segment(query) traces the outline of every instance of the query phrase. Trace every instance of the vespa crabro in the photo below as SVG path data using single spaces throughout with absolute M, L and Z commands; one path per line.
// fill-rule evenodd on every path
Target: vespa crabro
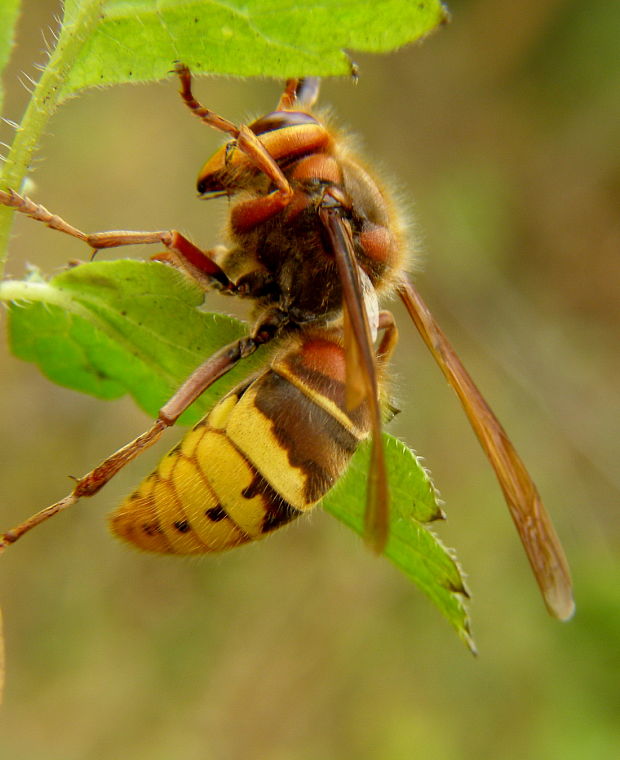
M 112 532 L 148 551 L 184 554 L 218 551 L 259 538 L 316 505 L 343 473 L 359 442 L 371 436 L 372 452 L 367 491 L 366 534 L 373 547 L 380 552 L 387 540 L 389 492 L 380 434 L 385 403 L 381 380 L 398 337 L 392 314 L 379 309 L 379 300 L 394 293 L 402 299 L 418 330 L 457 395 L 495 471 L 550 613 L 565 620 L 573 611 L 570 576 L 564 553 L 532 480 L 506 434 L 406 274 L 407 248 L 402 219 L 387 191 L 349 149 L 346 139 L 325 125 L 312 110 L 318 94 L 318 79 L 289 79 L 275 111 L 239 127 L 202 106 L 193 95 L 189 70 L 180 63 L 177 67 L 183 101 L 198 118 L 231 138 L 201 167 L 196 188 L 203 198 L 226 196 L 231 200 L 226 246 L 204 251 L 176 231 L 84 233 L 16 192 L 0 192 L 0 201 L 59 231 L 81 239 L 95 250 L 141 243 L 163 244 L 165 252 L 154 257 L 182 270 L 204 287 L 253 301 L 254 323 L 251 333 L 206 359 L 162 408 L 151 428 L 77 481 L 71 494 L 0 537 L 0 548 L 11 543 L 40 522 L 97 491 L 124 466 L 155 441 L 206 388 L 260 346 L 270 343 L 275 347 L 267 367 L 225 396 L 182 440 L 111 517 Z

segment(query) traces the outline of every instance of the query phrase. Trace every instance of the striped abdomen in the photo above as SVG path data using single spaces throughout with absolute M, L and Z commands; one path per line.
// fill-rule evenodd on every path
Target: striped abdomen
M 261 537 L 314 506 L 343 473 L 359 442 L 369 435 L 369 422 L 364 406 L 346 412 L 344 397 L 345 364 L 343 348 L 325 333 L 306 337 L 291 349 L 276 356 L 270 367 L 253 380 L 237 388 L 223 399 L 197 424 L 111 516 L 112 532 L 144 549 L 157 552 L 187 554 L 220 551 Z

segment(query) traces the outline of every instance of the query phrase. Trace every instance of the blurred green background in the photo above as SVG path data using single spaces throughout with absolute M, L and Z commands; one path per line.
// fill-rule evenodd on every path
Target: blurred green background
M 360 82 L 325 82 L 322 102 L 333 105 L 336 121 L 360 134 L 366 157 L 394 182 L 410 215 L 420 263 L 419 286 L 530 467 L 565 544 L 575 579 L 577 616 L 561 625 L 546 615 L 497 485 L 459 406 L 398 306 L 401 340 L 393 381 L 401 413 L 390 428 L 423 455 L 445 500 L 449 521 L 438 529 L 446 543 L 455 547 L 469 577 L 473 630 L 481 655 L 474 659 L 428 601 L 389 565 L 371 556 L 352 534 L 320 511 L 261 544 L 197 562 L 134 554 L 108 537 L 103 516 L 148 471 L 162 450 L 144 457 L 94 499 L 41 527 L 3 557 L 0 590 L 7 639 L 8 683 L 0 721 L 0 757 L 10 760 L 209 760 L 213 758 L 432 760 L 568 758 L 606 760 L 620 756 L 620 598 L 618 493 L 620 202 L 620 5 L 606 0 L 451 0 L 452 24 L 422 44 L 385 57 L 354 56 L 362 68 Z M 84 230 L 179 228 L 207 247 L 217 241 L 225 203 L 198 203 L 193 178 L 220 139 L 183 109 L 174 82 L 94 92 L 67 103 L 52 121 L 33 176 L 37 199 Z M 1 345 L 0 466 L 2 528 L 8 527 L 68 491 L 67 473 L 80 474 L 144 428 L 148 421 L 127 401 L 103 403 L 52 386 L 31 366 L 12 360 Z M 18 277 L 30 261 L 51 273 L 87 253 L 79 244 L 24 219 L 16 221 L 8 274 Z M 202 79 L 196 88 L 200 99 L 234 121 L 262 113 L 277 101 L 278 83 Z M 43 58 L 41 28 L 47 29 L 59 4 L 42 1 L 22 19 L 14 61 L 7 74 L 7 116 L 19 121 L 27 95 L 16 78 Z M 179 437 L 173 430 L 163 449 Z

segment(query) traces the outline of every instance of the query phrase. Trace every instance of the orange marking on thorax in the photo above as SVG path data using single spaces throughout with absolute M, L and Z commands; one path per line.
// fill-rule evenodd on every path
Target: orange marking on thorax
M 330 341 L 321 338 L 317 338 L 304 342 L 301 351 L 302 362 L 309 370 L 318 372 L 336 381 L 343 383 L 346 381 L 346 367 L 344 349 L 340 346 Z
M 234 206 L 230 214 L 230 226 L 233 231 L 238 234 L 246 233 L 280 213 L 289 204 L 278 194 L 273 193 L 265 196 L 243 201 Z

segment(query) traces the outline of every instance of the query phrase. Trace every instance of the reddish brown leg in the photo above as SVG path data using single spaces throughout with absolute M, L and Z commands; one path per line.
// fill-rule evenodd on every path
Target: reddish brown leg
M 77 480 L 73 489 L 66 497 L 37 513 L 19 525 L 0 535 L 0 553 L 36 526 L 76 503 L 80 498 L 93 496 L 104 486 L 126 465 L 159 440 L 164 431 L 176 422 L 179 416 L 211 385 L 235 366 L 238 362 L 254 353 L 258 347 L 270 341 L 286 323 L 286 315 L 274 308 L 265 312 L 254 328 L 252 334 L 224 347 L 214 354 L 195 370 L 166 404 L 160 409 L 158 417 L 148 430 L 107 458 L 91 471 Z
M 318 98 L 319 93 L 320 81 L 319 77 L 308 77 L 299 79 L 291 79 L 287 80 L 284 91 L 277 106 L 277 110 L 294 110 L 297 108 L 310 108 L 314 105 Z
M 398 330 L 393 316 L 391 312 L 384 310 L 379 313 L 379 321 L 378 328 L 384 331 L 383 335 L 376 352 L 377 360 L 382 364 L 386 364 L 392 356 L 398 341 Z
M 277 106 L 277 111 L 288 110 L 292 110 L 297 99 L 297 92 L 300 81 L 299 79 L 291 78 L 286 81 L 284 91 L 281 96 Z
M 210 126 L 222 132 L 228 133 L 236 140 L 240 131 L 236 125 L 203 106 L 194 97 L 191 86 L 191 73 L 189 69 L 186 65 L 179 62 L 175 66 L 175 72 L 178 76 L 181 84 L 180 95 L 187 106 L 197 117 Z
M 206 124 L 220 131 L 231 135 L 235 142 L 233 146 L 244 153 L 253 165 L 267 176 L 277 188 L 272 195 L 277 198 L 281 209 L 289 203 L 293 193 L 289 183 L 276 162 L 253 132 L 245 124 L 239 127 L 203 106 L 195 99 L 191 87 L 191 74 L 187 66 L 178 63 L 175 70 L 180 79 L 181 87 L 180 94 L 185 103 L 192 112 Z
M 60 217 L 52 213 L 42 205 L 36 203 L 26 196 L 22 196 L 9 189 L 8 193 L 0 190 L 0 204 L 8 206 L 55 230 L 62 232 L 83 241 L 95 250 L 139 244 L 163 244 L 171 254 L 171 262 L 179 266 L 204 284 L 206 279 L 208 285 L 234 291 L 235 287 L 220 267 L 203 251 L 184 236 L 175 230 L 145 231 L 132 231 L 116 230 L 92 233 L 85 233 L 69 224 Z

